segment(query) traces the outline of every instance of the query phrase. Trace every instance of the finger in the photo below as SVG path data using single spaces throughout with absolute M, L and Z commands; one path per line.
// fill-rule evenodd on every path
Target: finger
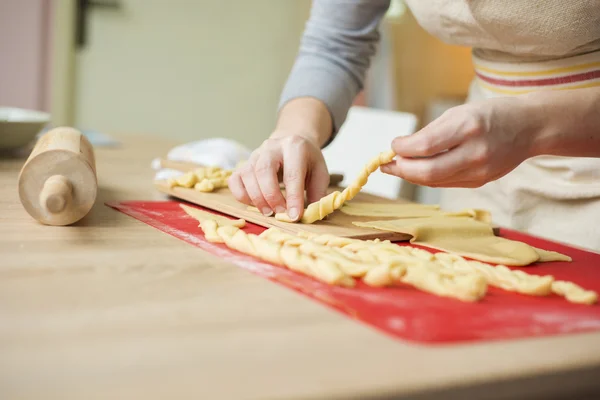
M 480 187 L 486 183 L 478 180 L 470 181 L 472 180 L 458 180 L 450 179 L 433 183 L 425 184 L 421 182 L 415 182 L 405 179 L 408 182 L 419 185 L 434 188 L 475 188 Z M 399 176 L 394 173 L 389 173 L 391 175 Z
M 482 180 L 447 180 L 449 181 L 440 182 L 436 184 L 430 185 L 428 187 L 437 188 L 477 188 L 483 186 L 486 182 Z
M 395 138 L 392 142 L 392 148 L 399 156 L 408 158 L 419 157 L 430 157 L 451 149 L 462 143 L 471 130 L 476 129 L 469 114 L 456 112 L 446 114 L 437 119 L 419 131 L 409 136 Z
M 461 179 L 460 174 L 467 170 L 470 166 L 468 154 L 465 154 L 465 147 L 459 146 L 447 152 L 442 153 L 434 157 L 417 159 L 406 158 L 398 157 L 395 162 L 386 164 L 381 167 L 382 172 L 397 176 L 413 183 L 426 186 L 430 186 L 438 184 L 450 177 L 455 177 L 457 181 Z
M 273 210 L 277 213 L 282 213 L 286 211 L 286 204 L 285 199 L 281 192 L 277 174 L 281 164 L 281 157 L 278 157 L 272 153 L 265 153 L 257 159 L 255 166 L 255 174 L 261 191 L 264 198 L 268 204 L 271 210 Z
M 228 180 L 228 186 L 233 195 L 238 201 L 248 205 L 253 204 L 247 192 L 240 175 L 238 172 L 233 173 Z
M 485 183 L 486 182 L 474 181 L 451 181 L 453 182 L 444 183 L 433 187 L 444 188 L 466 188 L 471 189 L 478 188 L 484 185 Z
M 325 163 L 324 160 L 319 160 L 321 161 L 317 162 L 308 175 L 308 178 L 306 184 L 307 197 L 308 203 L 312 203 L 318 201 L 327 194 L 327 189 L 329 185 L 330 180 L 330 176 Z
M 293 220 L 297 220 L 301 217 L 304 207 L 304 198 L 305 180 L 307 172 L 307 158 L 305 150 L 299 150 L 297 147 L 287 146 L 284 150 L 283 180 L 286 192 L 287 215 Z
M 263 196 L 260 188 L 256 178 L 254 172 L 253 166 L 249 166 L 243 169 L 242 176 L 242 181 L 251 200 L 253 205 L 259 209 L 263 215 L 267 216 L 271 216 L 273 214 L 273 210 L 272 210 Z

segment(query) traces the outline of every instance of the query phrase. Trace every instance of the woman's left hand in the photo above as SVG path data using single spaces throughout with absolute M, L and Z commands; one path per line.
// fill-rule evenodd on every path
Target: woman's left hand
M 382 172 L 394 175 L 416 184 L 433 187 L 478 187 L 506 175 L 526 159 L 534 155 L 532 149 L 535 135 L 541 126 L 542 116 L 531 107 L 525 97 L 491 99 L 452 108 L 421 130 L 410 136 L 396 138 L 392 143 L 392 148 L 399 157 L 390 163 L 381 167 Z

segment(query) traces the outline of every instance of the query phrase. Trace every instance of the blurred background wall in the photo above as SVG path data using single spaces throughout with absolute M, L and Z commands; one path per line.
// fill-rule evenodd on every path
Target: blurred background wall
M 233 138 L 252 148 L 260 144 L 273 128 L 279 95 L 295 58 L 301 34 L 310 11 L 310 0 L 92 0 L 0 0 L 0 106 L 15 106 L 51 110 L 54 125 L 64 124 L 109 133 L 138 133 L 168 137 L 178 142 L 218 136 Z M 366 92 L 357 98 L 357 104 L 414 113 L 422 126 L 448 108 L 463 101 L 473 75 L 469 49 L 446 45 L 424 31 L 400 0 L 393 0 L 391 9 L 381 28 L 383 38 L 368 79 Z M 436 196 L 421 196 L 425 191 L 403 194 L 427 202 L 436 202 Z M 88 5 L 84 14 L 78 12 L 84 3 Z
M 285 1 L 259 0 L 230 2 L 214 0 L 118 0 L 119 7 L 91 7 L 88 12 L 86 43 L 75 53 L 74 122 L 83 128 L 162 135 L 181 141 L 217 136 L 232 137 L 249 146 L 257 146 L 271 130 L 280 92 L 295 55 L 301 33 L 310 9 L 310 0 L 289 0 Z

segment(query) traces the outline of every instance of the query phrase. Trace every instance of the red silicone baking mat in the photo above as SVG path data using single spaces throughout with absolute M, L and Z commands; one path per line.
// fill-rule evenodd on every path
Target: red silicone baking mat
M 497 340 L 572 333 L 600 330 L 600 305 L 589 306 L 572 304 L 557 296 L 539 298 L 511 293 L 490 287 L 485 298 L 477 303 L 464 303 L 456 300 L 434 296 L 407 286 L 392 288 L 373 288 L 360 283 L 354 288 L 345 288 L 328 285 L 278 266 L 267 263 L 229 249 L 225 245 L 209 243 L 205 240 L 197 221 L 187 215 L 176 201 L 129 201 L 106 204 L 160 230 L 185 241 L 259 275 L 288 287 L 394 337 L 421 343 L 438 344 L 474 341 Z M 573 263 L 557 262 L 526 267 L 527 272 L 541 275 L 550 274 L 559 279 L 571 280 L 589 289 L 600 291 L 600 255 L 548 241 L 502 228 L 501 236 L 526 242 L 540 248 L 557 251 L 572 257 Z M 259 233 L 265 229 L 250 223 L 245 230 L 250 233 Z

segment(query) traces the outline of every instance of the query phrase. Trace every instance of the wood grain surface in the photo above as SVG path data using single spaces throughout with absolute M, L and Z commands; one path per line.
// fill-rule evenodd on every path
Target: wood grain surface
M 294 233 L 305 231 L 317 234 L 331 234 L 358 239 L 376 239 L 398 241 L 409 240 L 412 236 L 401 233 L 389 232 L 373 229 L 357 227 L 352 224 L 353 221 L 369 221 L 374 217 L 363 217 L 351 216 L 338 211 L 328 216 L 327 219 L 310 224 L 291 223 L 278 221 L 273 217 L 267 217 L 253 210 L 248 210 L 247 206 L 237 201 L 227 188 L 208 193 L 199 192 L 193 189 L 179 187 L 169 188 L 167 181 L 156 181 L 155 185 L 161 192 L 216 211 L 238 218 L 242 218 L 248 221 L 267 228 L 275 227 L 287 232 Z M 357 201 L 386 202 L 394 201 L 372 196 L 360 192 L 356 198 Z
M 473 345 L 425 347 L 394 340 L 303 297 L 105 206 L 104 201 L 165 199 L 152 185 L 151 160 L 178 144 L 145 137 L 123 137 L 122 147 L 96 150 L 99 185 L 98 199 L 90 214 L 71 227 L 41 226 L 23 210 L 17 195 L 17 176 L 24 159 L 0 159 L 0 399 L 250 399 L 339 398 L 458 399 L 577 398 L 582 393 L 600 390 L 600 333 L 595 333 Z

